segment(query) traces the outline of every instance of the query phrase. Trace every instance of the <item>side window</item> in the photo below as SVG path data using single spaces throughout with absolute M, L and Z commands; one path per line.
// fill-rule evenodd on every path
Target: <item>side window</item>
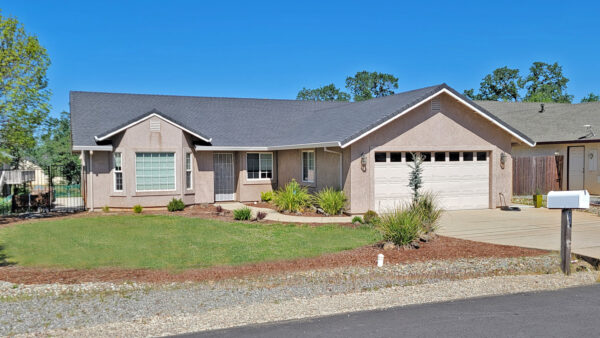
M 186 189 L 192 189 L 192 158 L 191 153 L 186 153 L 185 156 L 185 179 Z
M 122 156 L 120 152 L 115 152 L 113 155 L 113 161 L 114 183 L 114 191 L 119 192 L 123 191 L 123 183 L 122 162 Z

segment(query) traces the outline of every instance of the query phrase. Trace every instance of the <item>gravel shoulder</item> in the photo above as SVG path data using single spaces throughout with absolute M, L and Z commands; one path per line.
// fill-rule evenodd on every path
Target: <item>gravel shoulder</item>
M 598 272 L 580 272 L 568 277 L 557 274 L 558 255 L 551 254 L 531 257 L 477 258 L 387 265 L 382 268 L 354 266 L 291 272 L 212 281 L 162 284 L 138 283 L 101 283 L 24 285 L 0 282 L 0 335 L 116 336 L 154 336 L 231 327 L 248 324 L 320 316 L 337 313 L 500 294 L 561 288 L 596 283 Z

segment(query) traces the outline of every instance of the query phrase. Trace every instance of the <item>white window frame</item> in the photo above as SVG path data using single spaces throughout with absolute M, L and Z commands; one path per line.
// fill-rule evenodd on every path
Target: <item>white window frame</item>
M 141 151 L 135 153 L 135 161 L 134 168 L 135 184 L 136 192 L 144 193 L 149 192 L 156 192 L 173 191 L 177 191 L 177 152 L 173 151 Z M 174 156 L 173 164 L 174 166 L 173 171 L 174 169 L 174 189 L 166 189 L 144 190 L 138 190 L 137 187 L 137 154 L 140 153 L 172 153 Z
M 302 182 L 307 183 L 314 183 L 316 179 L 316 155 L 314 150 L 302 150 L 301 158 L 301 178 Z M 313 165 L 314 179 L 312 180 L 305 180 L 304 177 L 304 153 L 312 153 L 313 157 Z M 386 155 L 386 161 L 387 159 L 387 153 Z
M 123 167 L 123 156 L 122 152 L 114 152 L 113 155 L 113 191 L 116 192 L 123 192 L 124 190 Z M 116 168 L 116 162 L 115 158 L 116 154 L 119 154 L 120 159 L 121 163 L 120 168 L 118 171 Z M 117 173 L 121 173 L 121 189 L 117 189 Z
M 273 152 L 246 152 L 246 180 L 251 181 L 261 181 L 259 180 L 267 181 L 271 181 L 274 175 L 274 157 Z M 259 156 L 259 169 L 258 178 L 249 178 L 248 175 L 248 155 L 250 154 L 258 154 Z M 262 166 L 261 155 L 263 155 L 264 154 L 270 154 L 271 156 L 271 178 L 261 178 L 262 174 Z
M 190 152 L 186 152 L 185 155 L 184 163 L 185 173 L 185 182 L 184 182 L 186 190 L 192 190 L 193 188 L 193 160 L 192 153 Z M 190 184 L 188 188 L 187 181 L 187 176 L 189 172 L 190 178 Z M 189 169 L 188 166 L 188 158 L 189 160 Z

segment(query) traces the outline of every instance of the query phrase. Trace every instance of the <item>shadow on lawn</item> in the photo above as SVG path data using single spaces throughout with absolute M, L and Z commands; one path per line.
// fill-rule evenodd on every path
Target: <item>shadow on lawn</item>
M 16 264 L 16 263 L 8 261 L 8 255 L 6 255 L 5 248 L 5 246 L 4 245 L 0 245 L 0 267 L 2 267 Z

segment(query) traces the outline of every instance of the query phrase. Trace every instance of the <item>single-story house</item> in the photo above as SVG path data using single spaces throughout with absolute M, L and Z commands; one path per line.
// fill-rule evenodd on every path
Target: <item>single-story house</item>
M 600 172 L 598 168 L 598 157 L 600 149 L 600 102 L 581 103 L 577 104 L 559 103 L 500 102 L 492 101 L 475 101 L 478 105 L 493 113 L 504 121 L 518 128 L 537 143 L 534 147 L 519 145 L 514 145 L 512 151 L 513 157 L 544 156 L 560 155 L 564 156 L 560 180 L 563 190 L 579 190 L 586 189 L 592 194 L 600 194 Z
M 407 183 L 414 152 L 424 157 L 424 189 L 435 192 L 445 209 L 495 208 L 501 204 L 500 194 L 510 201 L 512 178 L 511 151 L 514 145 L 534 146 L 535 142 L 523 133 L 445 84 L 442 84 L 360 102 L 321 102 L 285 100 L 125 94 L 74 91 L 70 93 L 70 104 L 73 151 L 80 152 L 82 161 L 82 182 L 87 208 L 94 210 L 106 206 L 113 208 L 129 208 L 137 204 L 148 207 L 163 207 L 173 198 L 182 198 L 187 205 L 223 201 L 258 201 L 261 192 L 277 189 L 293 179 L 313 190 L 331 187 L 343 190 L 348 198 L 348 208 L 351 213 L 362 213 L 370 209 L 383 211 L 411 198 Z

